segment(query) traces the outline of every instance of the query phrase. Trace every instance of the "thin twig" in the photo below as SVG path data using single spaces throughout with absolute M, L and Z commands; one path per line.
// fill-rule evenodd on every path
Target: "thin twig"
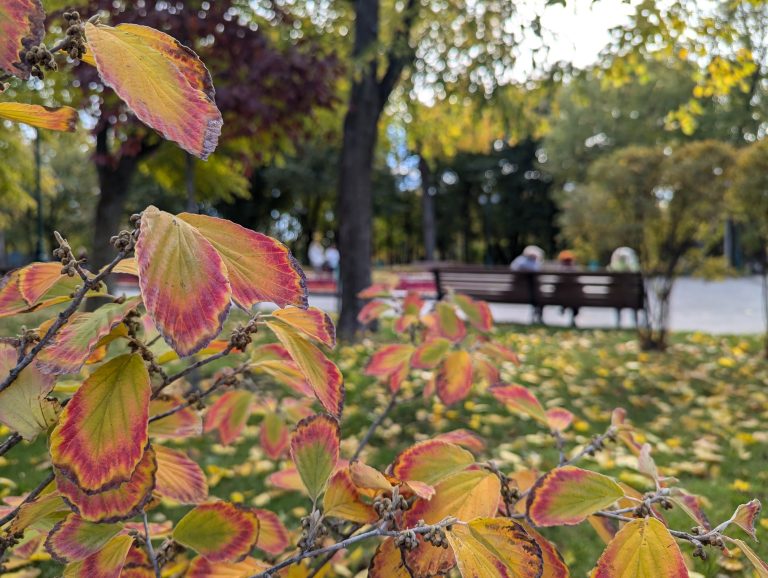
M 359 458 L 362 451 L 370 441 L 371 438 L 380 425 L 396 405 L 399 389 L 391 394 L 390 399 L 388 404 L 379 416 L 374 421 L 358 445 L 351 459 L 353 461 Z
M 16 432 L 14 432 L 4 441 L 0 445 L 0 456 L 2 456 L 22 441 L 21 435 Z
M 220 359 L 231 353 L 234 348 L 233 344 L 229 344 L 222 351 L 200 360 L 188 366 L 182 370 L 170 376 L 167 376 L 153 393 L 152 397 L 155 398 L 162 392 L 162 390 L 172 383 L 184 377 L 196 369 L 212 362 Z
M 146 511 L 142 510 L 142 520 L 144 528 L 145 534 L 146 546 L 149 557 L 152 562 L 154 571 L 156 578 L 161 578 L 161 574 L 157 559 L 152 545 L 148 521 Z
M 9 373 L 0 385 L 0 393 L 8 388 L 17 378 L 23 369 L 27 367 L 68 321 L 71 316 L 75 313 L 88 292 L 97 286 L 128 253 L 124 251 L 120 251 L 113 261 L 93 277 L 83 282 L 82 286 L 75 294 L 70 304 L 64 311 L 60 312 L 56 320 L 40 340 Z
M 459 523 L 456 518 L 450 517 L 435 524 L 426 526 L 420 526 L 404 530 L 396 531 L 385 530 L 382 525 L 366 532 L 351 537 L 329 546 L 306 552 L 300 553 L 279 563 L 264 571 L 250 577 L 251 578 L 268 578 L 280 570 L 293 565 L 305 559 L 331 554 L 349 547 L 359 542 L 378 537 L 396 537 L 404 534 L 410 532 L 417 534 L 424 534 L 435 529 L 439 529 Z
M 223 386 L 231 382 L 232 378 L 246 370 L 249 364 L 242 364 L 232 372 L 218 377 L 208 389 L 196 395 L 189 396 L 186 401 L 166 411 L 149 418 L 149 423 L 168 417 L 199 402 L 201 400 L 210 395 Z

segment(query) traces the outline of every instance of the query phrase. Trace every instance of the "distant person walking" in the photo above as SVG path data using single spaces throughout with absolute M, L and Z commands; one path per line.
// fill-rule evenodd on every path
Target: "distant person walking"
M 530 245 L 525 247 L 522 253 L 511 262 L 510 267 L 513 271 L 528 272 L 533 272 L 540 271 L 544 260 L 545 254 L 543 250 L 539 247 L 534 245 Z
M 320 233 L 314 233 L 313 240 L 310 244 L 308 251 L 308 256 L 310 264 L 316 273 L 321 273 L 326 260 L 325 250 L 321 242 L 322 236 Z

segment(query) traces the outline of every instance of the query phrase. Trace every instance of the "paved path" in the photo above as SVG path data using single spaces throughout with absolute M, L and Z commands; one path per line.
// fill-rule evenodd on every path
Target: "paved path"
M 766 329 L 762 311 L 761 278 L 754 276 L 709 282 L 698 279 L 683 278 L 678 281 L 673 291 L 671 309 L 671 329 L 677 331 L 701 331 L 711 333 L 734 334 L 761 333 Z M 582 308 L 578 318 L 578 327 L 615 327 L 615 311 L 593 308 Z M 496 322 L 506 323 L 530 323 L 530 308 L 526 306 L 493 304 L 492 309 Z M 544 314 L 544 321 L 550 325 L 563 326 L 569 324 L 569 316 L 560 314 L 558 307 L 547 307 Z M 310 303 L 330 311 L 336 310 L 336 298 L 310 296 Z M 623 325 L 629 328 L 631 320 L 629 312 L 624 312 Z

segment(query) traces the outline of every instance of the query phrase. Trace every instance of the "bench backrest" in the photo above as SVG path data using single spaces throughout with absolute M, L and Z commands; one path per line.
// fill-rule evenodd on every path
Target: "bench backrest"
M 641 274 L 628 272 L 543 270 L 539 272 L 515 272 L 505 267 L 451 266 L 433 269 L 438 295 L 442 296 L 451 291 L 492 302 L 539 305 L 555 305 L 567 307 L 583 307 L 587 306 L 617 308 L 627 308 L 639 310 L 644 308 L 644 288 Z

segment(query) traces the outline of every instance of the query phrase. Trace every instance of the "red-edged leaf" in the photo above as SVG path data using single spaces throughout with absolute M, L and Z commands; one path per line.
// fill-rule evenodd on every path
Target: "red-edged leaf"
M 194 52 L 166 34 L 148 27 L 125 23 L 115 27 L 99 24 L 85 23 L 85 35 L 99 74 L 104 82 L 109 86 L 126 102 L 141 121 L 158 131 L 167 139 L 178 143 L 183 149 L 196 156 L 205 159 L 215 150 L 221 130 L 222 118 L 213 99 L 213 90 L 210 75 Z M 154 98 L 147 98 L 146 94 L 152 94 Z
M 485 449 L 486 445 L 484 440 L 477 433 L 464 429 L 459 429 L 443 433 L 436 436 L 432 439 L 462 446 L 472 451 L 476 454 L 482 453 Z
M 693 520 L 699 525 L 708 530 L 711 529 L 711 524 L 702 507 L 701 499 L 694 495 L 686 493 L 678 489 L 673 489 L 670 500 L 675 504 Z
M 390 389 L 393 393 L 399 390 L 403 380 L 407 377 L 410 367 L 410 360 L 414 350 L 413 346 L 405 344 L 385 345 L 374 353 L 369 362 L 365 370 L 366 375 L 371 375 L 380 377 L 388 380 Z
M 616 431 L 619 438 L 634 455 L 639 456 L 640 452 L 642 448 L 642 444 L 637 440 L 634 429 L 626 420 L 627 411 L 622 408 L 617 408 L 613 410 L 611 417 L 611 425 Z
M 479 351 L 488 357 L 498 362 L 510 362 L 516 365 L 520 365 L 520 360 L 516 353 L 505 347 L 491 341 L 486 341 L 480 346 Z
M 205 475 L 199 465 L 182 452 L 159 445 L 155 447 L 157 463 L 156 483 L 155 490 L 161 497 L 168 498 L 182 504 L 197 504 L 203 502 L 208 497 L 208 489 Z
M 536 542 L 540 549 L 543 563 L 543 571 L 540 578 L 569 578 L 570 572 L 561 555 L 556 546 L 545 538 L 530 525 L 521 521 L 520 524 L 528 535 Z
M 150 377 L 141 356 L 134 354 L 118 356 L 101 366 L 89 376 L 76 392 L 62 413 L 58 424 L 51 435 L 51 461 L 62 473 L 76 482 L 79 487 L 86 491 L 99 491 L 128 480 L 142 457 L 148 441 L 148 415 L 151 390 Z
M 37 364 L 43 372 L 53 374 L 74 373 L 78 372 L 88 359 L 99 341 L 124 319 L 127 314 L 139 305 L 140 299 L 130 299 L 122 303 L 112 303 L 101 306 L 96 311 L 77 314 L 71 317 L 69 322 L 57 335 L 40 353 L 37 358 Z
M 391 310 L 391 306 L 384 301 L 376 300 L 372 300 L 365 304 L 358 314 L 357 321 L 364 325 L 368 325 L 373 321 L 378 319 L 385 313 Z
M 470 354 L 463 350 L 456 350 L 448 353 L 440 365 L 436 378 L 436 388 L 438 396 L 445 405 L 451 405 L 463 400 L 468 396 L 472 386 L 472 360 Z
M 0 279 L 0 317 L 4 317 L 20 313 L 28 309 L 29 305 L 24 299 L 19 290 L 19 270 L 7 274 Z
M 760 514 L 762 506 L 759 500 L 754 499 L 747 503 L 739 505 L 732 518 L 732 521 L 747 533 L 752 539 L 756 540 L 755 523 Z
M 294 305 L 303 308 L 307 307 L 306 278 L 300 266 L 285 245 L 270 237 L 250 230 L 229 221 L 209 216 L 183 213 L 178 217 L 197 229 L 214 247 L 225 263 L 232 289 L 232 296 L 237 305 L 246 310 L 261 302 L 273 302 L 279 306 Z
M 279 415 L 274 412 L 267 412 L 261 426 L 260 435 L 261 446 L 268 458 L 275 460 L 279 459 L 288 448 L 290 431 Z
M 440 302 L 435 306 L 436 322 L 436 328 L 440 336 L 446 338 L 455 343 L 462 340 L 466 335 L 466 327 L 464 323 L 458 316 L 453 306 L 445 302 Z
M 134 543 L 130 548 L 121 572 L 119 578 L 155 578 L 155 572 L 146 550 L 145 546 Z M 156 532 L 151 532 L 152 537 L 156 536 Z M 143 524 L 141 530 L 143 533 Z
M 451 343 L 448 339 L 437 337 L 428 340 L 416 348 L 410 362 L 412 367 L 420 369 L 433 369 L 441 362 L 450 348 Z
M 39 45 L 45 34 L 45 13 L 40 0 L 5 0 L 0 6 L 0 71 L 16 76 L 24 80 L 30 79 L 31 65 L 22 57 L 28 48 Z
M 142 212 L 141 229 L 135 250 L 139 268 L 139 282 L 145 306 L 156 327 L 167 343 L 182 357 L 191 355 L 202 349 L 219 334 L 230 307 L 231 291 L 227 275 L 227 269 L 217 251 L 196 229 L 179 218 L 150 206 Z
M 57 561 L 64 563 L 82 560 L 97 552 L 108 542 L 122 530 L 122 524 L 98 524 L 86 521 L 71 512 L 65 519 L 56 524 L 46 539 L 45 546 L 48 551 Z
M 203 433 L 203 426 L 202 419 L 198 412 L 191 408 L 187 407 L 169 416 L 153 421 L 149 425 L 149 436 L 158 439 L 174 439 L 185 438 L 199 435 Z M 157 416 L 177 407 L 184 403 L 184 399 L 168 396 L 163 396 L 151 401 L 149 412 L 151 416 Z
M 487 302 L 475 300 L 465 295 L 458 294 L 453 297 L 455 302 L 473 326 L 481 332 L 488 332 L 492 330 L 493 326 L 493 318 Z
M 244 559 L 256 544 L 259 532 L 259 520 L 256 514 L 251 511 L 239 508 L 227 502 L 216 502 L 198 506 L 185 515 L 178 523 L 173 531 L 173 539 L 181 544 L 194 550 L 212 562 L 235 562 Z
M 216 562 L 215 563 L 201 556 L 193 559 L 184 575 L 187 578 L 245 578 L 262 572 L 270 568 L 270 565 L 249 557 L 239 562 L 230 563 Z
M 462 521 L 469 521 L 479 517 L 491 517 L 497 513 L 500 496 L 500 483 L 498 477 L 494 474 L 484 470 L 468 470 L 454 474 L 435 485 L 435 495 L 429 500 L 420 499 L 415 502 L 412 508 L 405 512 L 404 519 L 409 526 L 415 525 L 421 518 L 428 524 L 434 524 L 449 516 L 453 516 Z
M 400 549 L 394 545 L 394 539 L 387 539 L 379 545 L 370 563 L 368 570 L 368 578 L 413 578 L 413 575 L 406 565 Z
M 251 366 L 256 371 L 260 371 L 270 376 L 280 383 L 286 386 L 298 394 L 309 397 L 315 397 L 314 391 L 304 374 L 296 363 L 289 357 L 289 361 L 281 360 L 274 360 L 258 361 Z
M 26 440 L 34 440 L 39 433 L 46 430 L 57 421 L 60 405 L 58 401 L 46 397 L 55 384 L 52 377 L 41 373 L 34 365 L 30 365 L 20 372 L 15 382 L 9 387 L 0 393 L 0 422 L 19 434 Z M 13 346 L 0 342 L 0 376 L 6 376 L 16 366 L 18 359 L 18 352 Z
M 254 363 L 259 363 L 267 361 L 292 361 L 292 357 L 285 347 L 278 343 L 268 343 L 252 348 L 251 353 L 251 361 Z
M 402 480 L 416 480 L 431 485 L 464 470 L 475 462 L 474 456 L 466 450 L 454 444 L 437 440 L 426 440 L 426 441 L 415 444 L 398 455 L 393 464 L 392 471 L 395 476 Z
M 610 478 L 601 474 L 571 466 L 565 466 L 551 471 L 538 480 L 530 492 L 527 502 L 527 517 L 535 526 L 577 525 L 590 515 L 609 506 L 624 496 L 624 492 L 620 486 Z
M 267 322 L 267 324 L 297 364 L 311 386 L 317 398 L 325 409 L 339 419 L 343 411 L 344 395 L 343 377 L 337 366 L 324 355 L 322 351 L 305 339 L 295 334 L 293 330 L 279 322 Z
M 392 296 L 390 295 L 394 285 L 391 283 L 376 283 L 357 293 L 358 298 L 363 299 L 372 299 Z
M 155 477 L 157 466 L 154 450 L 148 446 L 142 459 L 128 481 L 108 490 L 91 494 L 86 493 L 60 472 L 56 471 L 56 482 L 59 492 L 74 512 L 85 520 L 95 522 L 115 522 L 132 518 L 139 513 L 151 498 L 155 483 Z
M 540 546 L 519 524 L 512 520 L 493 518 L 478 518 L 465 525 L 456 525 L 445 535 L 455 555 L 457 564 L 463 578 L 540 578 L 544 569 Z
M 415 347 L 405 344 L 392 344 L 383 346 L 376 351 L 372 356 L 365 369 L 365 374 L 385 378 L 398 371 L 401 366 L 408 364 Z
M 331 478 L 323 498 L 323 510 L 325 515 L 335 517 L 362 524 L 370 523 L 376 520 L 378 516 L 370 504 L 364 503 L 360 498 L 360 494 L 347 469 L 338 469 Z
M 553 408 L 546 411 L 546 420 L 547 424 L 552 431 L 561 432 L 565 431 L 570 426 L 574 419 L 574 415 L 568 410 L 561 408 Z
M 49 262 L 47 263 L 33 263 L 19 270 L 18 285 L 20 294 L 29 305 L 33 305 L 39 301 L 52 287 L 64 277 L 61 271 L 61 263 Z
M 311 499 L 315 501 L 323 491 L 330 476 L 335 468 L 339 458 L 340 430 L 338 422 L 330 416 L 319 414 L 305 419 L 298 423 L 296 429 L 292 434 L 290 443 L 291 447 L 291 457 L 308 492 Z
M 472 356 L 474 375 L 474 380 L 491 385 L 500 381 L 501 377 L 500 371 L 496 365 L 495 365 L 486 358 L 473 352 Z
M 87 576 L 89 578 L 118 578 L 121 574 L 128 552 L 133 543 L 133 537 L 122 534 L 113 538 L 99 551 L 80 561 L 69 564 L 65 569 L 63 574 L 65 578 L 79 578 Z
M 654 517 L 630 521 L 619 531 L 603 553 L 591 575 L 595 578 L 614 578 L 618 576 L 625 578 L 687 578 L 689 574 L 679 547 L 667 528 Z
M 33 104 L 14 102 L 0 102 L 0 118 L 44 129 L 63 132 L 75 132 L 78 115 L 76 110 L 68 106 L 58 107 L 49 107 Z
M 300 475 L 298 471 L 295 467 L 287 467 L 271 474 L 267 478 L 267 483 L 276 488 L 289 491 L 295 491 L 304 492 L 306 491 Z
M 305 335 L 322 343 L 331 348 L 335 347 L 336 343 L 336 337 L 335 328 L 329 316 L 323 311 L 316 307 L 310 307 L 306 309 L 302 309 L 294 307 L 275 310 L 272 314 L 283 322 L 299 330 Z
M 489 390 L 496 399 L 512 410 L 524 413 L 544 424 L 548 424 L 546 413 L 538 400 L 527 388 L 517 385 L 511 385 L 497 384 Z
M 222 395 L 209 408 L 205 416 L 204 432 L 216 431 L 222 444 L 231 445 L 240 436 L 251 414 L 251 405 L 253 401 L 253 394 L 244 390 L 230 390 Z
M 349 466 L 350 478 L 355 486 L 362 489 L 388 492 L 392 490 L 393 484 L 388 480 L 386 476 L 377 470 L 357 460 L 353 460 Z
M 289 532 L 274 512 L 262 509 L 255 509 L 254 512 L 257 516 L 260 522 L 260 531 L 256 547 L 265 552 L 274 556 L 279 555 L 291 545 L 291 540 Z
M 735 544 L 752 564 L 757 574 L 757 578 L 768 578 L 768 564 L 757 556 L 757 554 L 744 542 L 738 539 L 727 538 L 727 540 Z

